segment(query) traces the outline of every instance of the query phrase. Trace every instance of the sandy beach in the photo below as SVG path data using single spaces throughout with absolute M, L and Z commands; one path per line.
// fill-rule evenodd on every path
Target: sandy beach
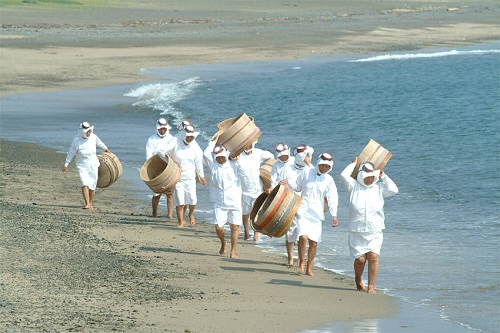
M 375 295 L 357 292 L 352 278 L 317 269 L 314 277 L 296 274 L 294 269 L 286 266 L 284 257 L 264 253 L 251 242 L 240 240 L 237 261 L 218 253 L 219 244 L 212 225 L 199 221 L 195 228 L 177 229 L 175 220 L 168 220 L 164 213 L 158 220 L 150 217 L 150 204 L 137 200 L 127 183 L 120 181 L 108 188 L 98 190 L 94 210 L 84 212 L 78 177 L 73 163 L 67 173 L 60 172 L 66 155 L 38 145 L 0 140 L 0 313 L 0 330 L 8 332 L 56 331 L 100 332 L 290 332 L 323 327 L 327 322 L 389 317 L 398 310 L 394 300 L 381 292 Z M 383 1 L 375 3 L 364 1 L 260 1 L 247 2 L 226 0 L 206 1 L 195 4 L 183 1 L 155 2 L 126 0 L 114 8 L 104 0 L 100 6 L 55 4 L 47 5 L 0 6 L 0 95 L 73 89 L 155 80 L 141 75 L 141 68 L 224 62 L 298 58 L 318 54 L 361 52 L 384 52 L 446 47 L 500 40 L 498 17 L 500 6 L 494 1 L 451 2 L 447 1 Z

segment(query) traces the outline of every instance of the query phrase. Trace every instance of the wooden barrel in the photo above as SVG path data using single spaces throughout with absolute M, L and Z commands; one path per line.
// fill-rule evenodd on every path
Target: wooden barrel
M 382 170 L 385 166 L 392 156 L 392 153 L 383 147 L 378 143 L 372 139 L 371 139 L 362 151 L 357 158 L 357 163 L 351 175 L 352 178 L 356 179 L 359 169 L 360 165 L 365 162 L 372 162 L 375 166 L 377 170 Z
M 248 116 L 244 113 L 234 118 L 231 118 L 219 123 L 217 132 L 215 136 L 217 139 L 217 145 L 222 145 L 230 152 L 230 156 L 233 157 L 237 156 L 249 145 L 253 144 L 260 137 L 261 133 L 260 129 L 255 124 L 253 118 Z
M 170 193 L 170 190 L 174 187 L 181 177 L 181 172 L 179 167 L 173 160 L 169 158 L 167 163 L 157 155 L 154 155 L 145 162 L 141 168 L 140 173 L 140 177 L 153 192 L 158 193 Z
M 121 176 L 123 171 L 121 163 L 117 157 L 114 153 L 103 152 L 97 156 L 100 163 L 98 170 L 98 176 L 97 187 L 102 188 L 106 188 L 112 184 Z
M 263 190 L 266 190 L 271 187 L 271 174 L 272 166 L 278 161 L 275 159 L 270 158 L 260 167 L 260 178 L 263 184 Z
M 252 208 L 250 215 L 251 226 L 256 231 L 272 237 L 281 237 L 286 234 L 290 227 L 301 202 L 301 197 L 292 190 L 285 186 L 278 185 L 268 194 L 264 192 L 257 198 Z

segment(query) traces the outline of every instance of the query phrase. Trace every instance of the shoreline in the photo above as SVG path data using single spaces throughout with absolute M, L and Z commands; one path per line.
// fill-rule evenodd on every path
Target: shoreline
M 169 332 L 238 332 L 244 326 L 256 332 L 293 332 L 320 327 L 328 322 L 388 317 L 398 311 L 394 300 L 381 292 L 375 295 L 357 292 L 351 278 L 317 268 L 314 278 L 297 274 L 285 265 L 285 257 L 264 252 L 252 242 L 238 241 L 239 259 L 235 260 L 217 254 L 219 244 L 212 225 L 199 221 L 195 228 L 177 229 L 175 220 L 155 219 L 149 216 L 150 205 L 132 200 L 133 194 L 125 191 L 119 180 L 110 187 L 96 191 L 95 209 L 91 212 L 82 210 L 78 177 L 72 164 L 65 175 L 59 170 L 65 154 L 33 144 L 0 140 L 2 173 L 0 180 L 3 186 L 0 198 L 0 252 L 3 264 L 0 270 L 6 310 L 0 321 L 0 327 L 7 329 L 89 330 L 106 331 L 113 329 L 129 332 L 148 332 L 160 329 Z

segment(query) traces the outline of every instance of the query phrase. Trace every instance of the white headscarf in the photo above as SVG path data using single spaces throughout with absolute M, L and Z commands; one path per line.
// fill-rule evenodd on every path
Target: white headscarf
M 332 170 L 333 164 L 333 155 L 327 152 L 324 152 L 318 157 L 316 165 L 317 167 L 317 172 L 320 174 L 324 174 L 328 173 Z M 323 172 L 322 173 L 319 169 L 319 165 L 328 165 L 329 167 L 327 171 Z
M 284 162 L 280 160 L 279 157 L 284 156 L 289 156 L 290 154 L 290 150 L 288 146 L 284 143 L 280 143 L 276 144 L 276 152 L 277 160 L 283 163 Z
M 85 121 L 79 124 L 79 135 L 84 139 L 88 139 L 88 137 L 86 135 L 87 132 L 90 131 L 93 133 L 94 126 L 93 126 L 87 121 Z
M 221 164 L 217 160 L 217 157 L 225 157 L 227 162 L 228 159 L 230 154 L 229 153 L 222 145 L 218 145 L 213 148 L 214 159 L 215 159 L 217 163 Z M 224 164 L 226 163 L 221 163 Z
M 188 136 L 191 136 L 195 138 L 201 133 L 197 131 L 196 131 L 193 125 L 188 125 L 184 127 L 184 128 L 181 132 L 181 137 L 184 143 L 184 144 L 189 145 L 192 141 L 191 142 L 187 142 L 186 139 Z
M 156 125 L 157 133 L 159 137 L 163 138 L 169 131 L 170 128 L 171 130 L 171 126 L 170 126 L 165 118 L 159 118 Z M 160 134 L 159 130 L 163 128 L 165 128 L 168 130 L 164 133 L 166 134 Z
M 295 147 L 294 150 L 295 164 L 300 168 L 304 167 L 306 164 L 304 160 L 308 154 L 311 158 L 315 150 L 312 147 L 302 144 Z
M 372 186 L 379 180 L 380 176 L 380 170 L 375 170 L 375 165 L 371 162 L 365 162 L 360 165 L 359 170 L 357 177 L 357 181 L 363 186 L 366 187 L 370 187 Z M 375 178 L 371 185 L 366 185 L 364 181 L 366 177 L 370 177 L 372 176 Z

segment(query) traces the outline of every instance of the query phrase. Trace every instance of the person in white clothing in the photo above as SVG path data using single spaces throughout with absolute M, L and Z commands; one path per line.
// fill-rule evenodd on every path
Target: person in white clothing
M 302 200 L 296 215 L 297 219 L 297 231 L 299 236 L 298 249 L 299 259 L 297 273 L 303 273 L 305 266 L 305 257 L 307 242 L 309 246 L 308 253 L 307 267 L 305 273 L 310 276 L 314 276 L 312 271 L 318 243 L 321 242 L 322 224 L 325 218 L 324 210 L 325 200 L 329 207 L 329 211 L 332 217 L 332 226 L 337 228 L 338 224 L 337 216 L 338 196 L 336 185 L 333 179 L 328 173 L 333 168 L 333 156 L 325 152 L 318 157 L 316 167 L 310 169 L 302 173 L 298 178 L 295 190 L 301 192 Z
M 170 141 L 174 140 L 174 138 L 169 132 L 171 127 L 165 118 L 159 118 L 156 124 L 156 134 L 151 135 L 148 139 L 146 146 L 146 160 L 157 154 L 161 149 L 161 147 L 166 147 Z M 167 192 L 169 193 L 165 193 L 166 197 L 167 209 L 167 215 L 169 219 L 173 219 L 173 214 L 174 208 L 172 191 Z M 158 208 L 161 197 L 161 193 L 152 193 L 152 216 L 156 218 L 158 215 Z
M 93 209 L 93 204 L 98 177 L 98 170 L 100 163 L 96 153 L 96 147 L 100 148 L 105 151 L 111 153 L 107 146 L 102 142 L 98 136 L 93 133 L 94 126 L 91 125 L 87 120 L 79 124 L 78 133 L 73 140 L 66 157 L 62 172 L 66 172 L 71 161 L 74 157 L 78 172 L 82 185 L 82 193 L 85 204 L 83 209 Z
M 274 155 L 270 152 L 255 147 L 255 143 L 245 147 L 245 149 L 239 156 L 237 163 L 241 169 L 240 173 L 242 190 L 242 219 L 244 230 L 244 240 L 248 240 L 250 236 L 249 217 L 254 203 L 256 199 L 263 191 L 263 185 L 260 176 L 260 168 L 263 163 L 269 159 L 274 158 Z M 254 231 L 253 238 L 254 242 L 258 240 L 258 233 Z
M 216 233 L 221 243 L 219 254 L 225 254 L 227 242 L 225 240 L 224 226 L 229 222 L 230 228 L 230 235 L 231 241 L 230 258 L 238 258 L 236 248 L 242 222 L 242 217 L 241 202 L 242 194 L 238 164 L 233 160 L 229 160 L 229 152 L 222 146 L 216 146 L 216 141 L 211 141 L 204 152 L 204 161 L 210 171 L 210 200 L 214 203 L 215 227 Z
M 375 293 L 375 284 L 378 273 L 378 261 L 383 241 L 383 229 L 385 229 L 384 203 L 384 199 L 398 193 L 398 186 L 381 170 L 376 170 L 374 164 L 370 162 L 361 163 L 357 177 L 357 179 L 353 179 L 351 175 L 357 163 L 357 157 L 352 163 L 347 166 L 341 174 L 341 179 L 349 194 L 349 201 L 350 213 L 348 226 L 349 232 L 348 241 L 351 255 L 354 259 L 355 282 L 358 291 L 366 291 L 369 293 Z M 368 260 L 368 289 L 367 291 L 362 281 L 362 277 L 365 265 Z
M 176 212 L 178 221 L 178 227 L 185 227 L 185 221 L 184 216 L 189 205 L 189 215 L 190 225 L 194 226 L 196 222 L 194 215 L 194 210 L 197 202 L 196 185 L 196 172 L 198 172 L 200 177 L 200 181 L 202 185 L 206 184 L 203 167 L 203 152 L 195 140 L 199 133 L 195 129 L 193 125 L 186 125 L 175 139 L 170 142 L 166 147 L 161 149 L 158 155 L 163 158 L 170 156 L 174 162 L 178 164 L 181 170 L 181 177 L 175 186 L 174 193 L 174 204 L 176 208 Z
M 311 167 L 312 167 L 311 160 L 314 149 L 303 144 L 297 145 L 293 150 L 294 154 L 285 160 L 284 162 L 283 155 L 290 155 L 290 150 L 286 144 L 278 144 L 276 148 L 278 160 L 273 166 L 271 173 L 271 187 L 268 191 L 270 192 L 277 184 L 287 186 L 293 189 L 290 184 L 296 184 L 298 178 L 300 174 Z M 287 264 L 290 268 L 294 265 L 293 251 L 295 244 L 298 240 L 297 218 L 295 216 L 288 231 L 285 236 L 285 241 L 287 252 Z M 301 195 L 300 191 L 295 194 Z M 297 160 L 294 158 L 298 155 Z M 299 160 L 299 164 L 295 163 Z M 276 168 L 273 167 L 278 164 Z

